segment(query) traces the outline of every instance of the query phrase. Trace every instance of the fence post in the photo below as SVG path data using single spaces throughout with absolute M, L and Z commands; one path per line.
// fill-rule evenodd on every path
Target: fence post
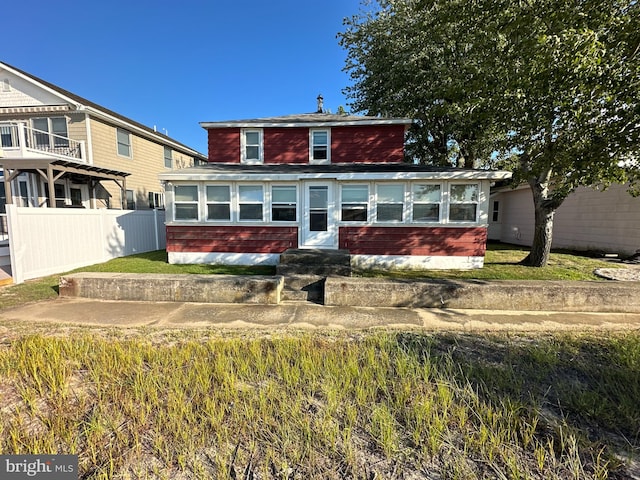
M 12 204 L 7 204 L 6 207 L 9 244 L 10 257 L 12 277 L 14 283 L 19 284 L 24 282 L 24 274 L 23 269 L 18 257 L 19 257 L 17 250 L 21 244 L 20 239 L 18 214 L 16 205 Z
M 159 243 L 158 224 L 158 220 L 157 209 L 155 208 L 153 209 L 154 219 L 154 226 L 155 242 L 156 250 L 160 249 Z

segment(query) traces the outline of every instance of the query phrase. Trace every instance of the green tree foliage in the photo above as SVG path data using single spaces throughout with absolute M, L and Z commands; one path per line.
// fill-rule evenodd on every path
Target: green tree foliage
M 417 120 L 409 136 L 408 154 L 425 163 L 465 166 L 487 166 L 500 162 L 513 170 L 515 182 L 528 182 L 532 189 L 536 215 L 535 239 L 526 264 L 544 266 L 550 249 L 554 213 L 566 197 L 580 185 L 599 185 L 638 180 L 640 139 L 640 9 L 637 0 L 380 0 L 345 22 L 345 31 L 339 34 L 340 43 L 348 51 L 346 67 L 354 84 L 346 89 L 354 110 L 374 114 L 409 116 Z

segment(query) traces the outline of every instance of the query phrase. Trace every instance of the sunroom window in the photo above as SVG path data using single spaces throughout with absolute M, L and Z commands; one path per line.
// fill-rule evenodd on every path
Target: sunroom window
M 289 186 L 273 186 L 272 189 L 271 207 L 272 213 L 272 221 L 296 221 L 297 217 L 297 189 L 295 185 Z
M 175 211 L 174 216 L 175 220 L 199 220 L 198 209 L 198 189 L 197 185 L 183 185 L 179 186 L 177 184 L 174 188 L 174 197 Z
M 240 185 L 238 190 L 239 200 L 239 220 L 244 221 L 263 221 L 263 208 L 264 200 L 263 187 L 260 185 Z
M 412 220 L 415 222 L 440 222 L 441 188 L 439 184 L 413 184 L 413 205 Z
M 343 185 L 341 198 L 342 203 L 341 208 L 341 220 L 347 222 L 366 222 L 368 218 L 369 191 L 367 185 Z
M 478 184 L 455 184 L 450 186 L 449 199 L 449 220 L 459 222 L 477 222 L 477 211 L 479 199 L 479 189 Z
M 403 222 L 404 200 L 404 185 L 401 184 L 387 185 L 382 184 L 377 186 L 377 192 L 376 213 L 378 222 Z
M 216 221 L 231 221 L 231 202 L 230 187 L 227 185 L 208 185 L 206 188 L 207 216 L 207 220 Z

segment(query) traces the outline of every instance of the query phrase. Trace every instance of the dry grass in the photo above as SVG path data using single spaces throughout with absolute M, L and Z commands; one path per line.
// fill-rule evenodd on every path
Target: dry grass
M 518 336 L 508 335 L 425 334 L 418 332 L 298 333 L 244 334 L 205 331 L 97 330 L 67 328 L 59 333 L 25 334 L 21 325 L 7 324 L 0 336 L 0 452 L 5 453 L 78 453 L 81 478 L 469 478 L 592 479 L 623 478 L 635 468 L 632 460 L 638 449 L 640 381 L 640 337 L 638 333 Z

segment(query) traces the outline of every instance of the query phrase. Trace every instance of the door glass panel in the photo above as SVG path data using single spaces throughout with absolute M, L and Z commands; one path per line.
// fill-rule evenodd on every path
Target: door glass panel
M 310 214 L 310 231 L 327 231 L 327 227 L 328 225 L 327 221 L 328 217 L 326 211 L 311 211 Z
M 309 200 L 310 208 L 313 209 L 319 208 L 322 209 L 326 209 L 328 204 L 328 187 L 324 186 L 313 186 L 309 188 Z
M 309 216 L 309 231 L 328 231 L 328 186 L 309 186 L 309 205 L 310 209 Z

